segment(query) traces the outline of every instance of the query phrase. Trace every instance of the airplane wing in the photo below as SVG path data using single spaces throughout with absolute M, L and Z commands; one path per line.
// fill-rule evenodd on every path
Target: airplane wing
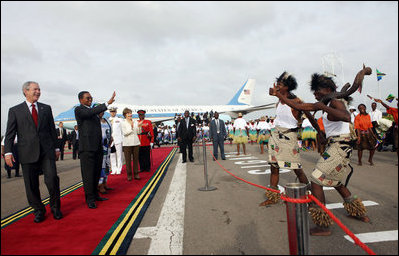
M 251 107 L 246 109 L 234 111 L 229 111 L 219 112 L 222 113 L 227 113 L 236 117 L 238 117 L 238 113 L 242 113 L 243 115 L 247 114 L 251 112 L 262 110 L 275 108 L 276 104 L 277 103 L 270 103 L 268 104 L 256 106 Z

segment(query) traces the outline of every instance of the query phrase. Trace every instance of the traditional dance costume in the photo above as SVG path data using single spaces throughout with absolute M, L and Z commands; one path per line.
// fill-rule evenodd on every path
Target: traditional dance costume
M 302 134 L 301 139 L 302 137 L 302 141 L 311 140 L 312 140 L 316 141 L 317 133 L 317 132 L 313 127 L 310 122 L 308 118 L 307 118 L 303 120 L 302 127 L 303 127 Z
M 249 126 L 249 135 L 250 141 L 255 141 L 253 142 L 257 141 L 257 125 L 254 123 L 250 123 Z
M 299 150 L 297 139 L 298 122 L 296 118 L 293 116 L 291 108 L 287 105 L 279 102 L 276 109 L 276 119 L 274 120 L 275 128 L 271 129 L 271 135 L 269 141 L 269 160 L 268 162 L 278 168 L 301 169 Z
M 322 186 L 331 187 L 336 187 L 344 184 L 346 187 L 352 168 L 349 164 L 353 149 L 351 141 L 352 141 L 350 134 L 349 123 L 341 121 L 331 121 L 327 119 L 328 113 L 323 113 L 323 122 L 327 139 L 327 144 L 326 149 L 317 163 L 315 168 L 310 177 L 311 181 Z M 351 196 L 344 199 L 344 207 L 351 216 L 358 217 L 362 217 L 366 215 L 366 210 L 360 199 Z M 309 208 L 313 222 L 320 227 L 327 227 L 332 224 L 332 220 L 321 208 L 314 206 Z
M 271 134 L 268 145 L 269 159 L 268 163 L 276 168 L 297 169 L 301 169 L 298 140 L 297 130 L 298 132 L 298 122 L 292 113 L 292 109 L 287 105 L 279 102 L 276 109 L 276 118 L 274 122 L 275 127 L 271 129 Z M 276 204 L 280 198 L 280 193 L 270 191 L 266 190 L 265 194 L 269 201 Z M 278 187 L 268 186 L 273 189 L 279 190 Z
M 257 126 L 257 128 L 259 131 L 259 133 L 257 143 L 262 144 L 267 144 L 269 140 L 270 136 L 270 124 L 265 121 L 260 121 Z
M 227 127 L 228 131 L 228 138 L 231 142 L 234 138 L 234 131 L 233 126 L 230 122 L 230 125 L 229 123 Z
M 233 143 L 247 143 L 248 141 L 248 137 L 246 129 L 247 128 L 247 124 L 245 120 L 243 118 L 239 117 L 234 121 L 234 125 L 235 131 L 234 136 Z

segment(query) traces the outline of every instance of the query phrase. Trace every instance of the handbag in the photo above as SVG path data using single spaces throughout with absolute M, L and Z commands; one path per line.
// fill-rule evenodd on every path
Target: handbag
M 116 148 L 114 144 L 111 148 L 111 151 L 109 152 L 114 153 L 116 152 Z

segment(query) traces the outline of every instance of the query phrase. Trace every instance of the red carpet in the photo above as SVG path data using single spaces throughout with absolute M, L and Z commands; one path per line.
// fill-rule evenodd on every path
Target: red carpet
M 5 227 L 1 231 L 1 254 L 50 255 L 84 255 L 91 254 L 105 235 L 119 218 L 126 208 L 145 185 L 172 149 L 172 147 L 154 149 L 152 154 L 153 158 L 153 167 L 149 173 L 145 172 L 140 173 L 141 180 L 137 180 L 127 181 L 127 176 L 124 166 L 121 175 L 109 175 L 108 186 L 115 189 L 102 196 L 110 199 L 103 202 L 97 202 L 97 209 L 89 209 L 86 204 L 84 198 L 84 192 L 82 187 L 61 198 L 61 208 L 64 218 L 60 220 L 54 220 L 48 205 L 46 207 L 46 217 L 45 221 L 38 223 L 33 223 L 34 215 L 31 214 Z

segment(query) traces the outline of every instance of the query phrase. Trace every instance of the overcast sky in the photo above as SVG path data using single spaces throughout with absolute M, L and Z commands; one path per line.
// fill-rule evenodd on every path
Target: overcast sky
M 107 101 L 115 89 L 117 103 L 145 105 L 206 105 L 227 103 L 248 78 L 256 79 L 254 105 L 276 102 L 276 98 L 268 96 L 268 89 L 283 71 L 294 73 L 299 85 L 295 93 L 305 101 L 315 102 L 309 84 L 311 73 L 324 71 L 322 59 L 332 53 L 336 55 L 335 68 L 337 86 L 341 87 L 343 81 L 352 83 L 356 74 L 364 63 L 373 69 L 373 74 L 365 78 L 363 92 L 353 94 L 355 107 L 362 102 L 370 108 L 371 101 L 364 95 L 379 96 L 375 68 L 387 74 L 379 83 L 381 99 L 391 93 L 398 96 L 398 2 L 192 2 L 13 2 L 1 1 L 1 134 L 5 134 L 8 109 L 24 100 L 22 85 L 25 81 L 33 80 L 39 83 L 42 93 L 39 101 L 51 105 L 54 117 L 78 103 L 77 93 L 87 89 L 98 102 Z M 246 118 L 253 118 L 265 114 L 274 115 L 274 110 L 249 114 Z M 390 106 L 396 106 L 395 100 Z

